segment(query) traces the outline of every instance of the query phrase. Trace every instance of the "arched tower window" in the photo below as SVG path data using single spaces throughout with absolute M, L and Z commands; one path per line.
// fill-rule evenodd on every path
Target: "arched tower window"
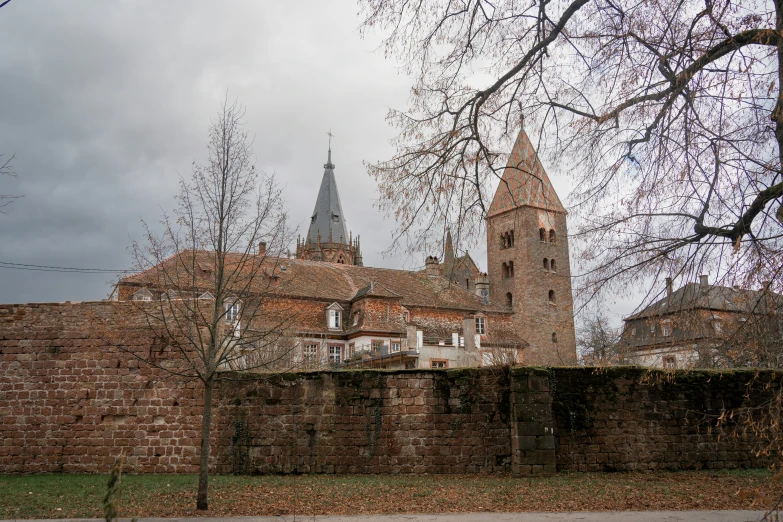
M 509 271 L 508 269 L 508 265 L 505 262 L 503 263 L 502 264 L 502 277 L 507 279 Z
M 513 261 L 509 261 L 508 264 L 508 277 L 514 277 L 514 265 Z
M 506 292 L 506 306 L 511 307 L 513 303 L 513 298 L 512 293 L 508 292 L 507 294 Z
M 555 243 L 556 241 L 556 235 L 554 229 L 550 229 L 549 234 L 549 242 L 551 243 Z
M 548 295 L 548 299 L 550 303 L 555 303 L 555 291 L 553 290 L 549 290 Z
M 540 241 L 545 242 L 546 240 L 546 231 L 543 227 L 539 229 L 539 235 Z
M 556 270 L 556 263 L 554 259 L 553 258 L 550 262 L 550 268 L 552 272 L 555 272 Z
M 550 264 L 548 258 L 544 258 L 543 261 L 543 267 L 545 271 L 549 271 Z
M 552 334 L 552 341 L 553 343 L 557 343 L 557 334 L 558 333 L 554 332 Z

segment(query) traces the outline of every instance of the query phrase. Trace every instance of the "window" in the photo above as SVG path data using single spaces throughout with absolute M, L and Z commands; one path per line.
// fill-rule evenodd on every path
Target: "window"
M 341 312 L 338 310 L 329 310 L 329 323 L 328 325 L 330 329 L 341 329 Z
M 550 269 L 552 272 L 556 272 L 556 263 L 554 259 L 553 259 L 551 260 L 550 261 Z
M 508 264 L 508 269 L 509 273 L 508 277 L 514 277 L 514 266 L 513 261 L 509 261 Z
M 548 302 L 554 304 L 555 302 L 555 291 L 553 290 L 549 290 L 548 295 Z
M 719 321 L 713 321 L 713 327 L 716 334 L 721 334 L 722 332 L 722 323 Z
M 408 311 L 404 311 L 403 314 L 404 321 L 407 323 L 410 321 L 410 315 Z
M 465 282 L 467 291 L 468 290 L 470 290 L 470 279 L 466 279 Z
M 372 340 L 371 343 L 371 348 L 373 353 L 381 353 L 381 350 L 384 344 L 382 340 Z
M 655 333 L 655 326 L 656 325 L 652 324 L 650 326 L 650 333 L 653 334 Z
M 391 351 L 394 353 L 400 352 L 401 345 L 400 342 L 392 342 L 391 345 Z
M 557 343 L 558 341 L 557 337 L 557 333 L 555 332 L 553 332 L 551 338 L 553 343 Z
M 631 329 L 631 336 L 635 336 L 636 334 L 636 329 L 635 327 Z
M 677 367 L 676 364 L 676 356 L 671 355 L 673 356 L 664 356 L 663 359 L 663 367 L 667 369 L 674 369 Z
M 483 317 L 476 317 L 475 320 L 476 333 L 480 335 L 485 335 L 486 331 L 485 324 L 485 318 Z
M 348 349 L 346 355 L 346 359 L 349 359 L 353 357 L 355 353 L 355 343 L 349 343 Z
M 556 235 L 554 230 L 552 229 L 550 229 L 549 234 L 549 242 L 551 243 L 555 243 L 556 241 Z
M 545 271 L 549 271 L 549 260 L 548 258 L 544 258 L 543 261 L 543 267 Z
M 507 294 L 506 292 L 506 306 L 508 307 L 512 307 L 513 303 L 513 298 L 512 293 L 508 292 Z
M 545 242 L 546 240 L 546 232 L 545 228 L 540 228 L 539 231 L 539 238 L 541 242 Z
M 508 266 L 505 262 L 503 263 L 502 264 L 502 276 L 503 278 L 507 278 L 509 277 L 508 275 L 509 273 Z
M 671 324 L 667 322 L 662 323 L 662 335 L 665 337 L 671 336 Z
M 423 331 L 417 330 L 416 333 L 416 345 L 417 349 L 419 349 L 423 347 Z
M 444 369 L 448 368 L 448 361 L 443 359 L 434 359 L 430 361 L 431 367 L 433 369 Z
M 342 361 L 342 345 L 329 345 L 329 364 L 340 364 Z
M 133 301 L 152 301 L 152 294 L 149 290 L 145 289 L 140 289 L 133 294 Z
M 345 264 L 345 260 L 343 255 L 341 254 L 340 254 L 337 260 L 337 263 L 340 264 Z
M 239 301 L 233 301 L 231 302 L 225 303 L 225 307 L 226 311 L 225 315 L 225 319 L 227 323 L 234 323 L 238 319 L 239 315 Z
M 311 367 L 317 366 L 319 359 L 319 344 L 310 343 L 303 346 L 303 361 L 306 366 Z
M 315 223 L 317 217 L 317 213 L 316 213 L 311 216 L 311 223 Z
M 335 222 L 339 222 L 339 215 L 333 213 L 332 216 L 332 221 Z
M 514 232 L 512 229 L 509 233 L 510 242 L 509 246 L 512 247 L 514 246 Z

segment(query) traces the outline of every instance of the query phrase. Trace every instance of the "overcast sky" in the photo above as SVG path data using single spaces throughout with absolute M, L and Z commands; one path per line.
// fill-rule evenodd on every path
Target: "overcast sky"
M 292 221 L 304 228 L 314 205 L 327 154 L 327 130 L 332 129 L 337 181 L 349 229 L 361 236 L 365 265 L 400 268 L 422 265 L 417 259 L 385 258 L 380 253 L 389 246 L 393 224 L 374 208 L 375 184 L 361 163 L 387 159 L 394 153 L 389 141 L 396 133 L 384 120 L 389 108 L 406 109 L 411 80 L 377 50 L 379 35 L 360 39 L 358 7 L 354 1 L 257 2 L 253 1 L 91 1 L 69 2 L 14 0 L 0 10 L 0 153 L 13 154 L 17 178 L 0 178 L 0 194 L 25 194 L 0 214 L 0 262 L 119 270 L 130 266 L 129 245 L 132 238 L 141 239 L 140 220 L 157 221 L 163 209 L 172 209 L 179 176 L 189 176 L 192 162 L 204 161 L 208 127 L 226 92 L 245 106 L 247 127 L 253 136 L 257 168 L 278 174 Z M 0 302 L 8 303 L 98 300 L 110 293 L 111 275 L 56 273 L 0 268 Z M 568 180 L 549 172 L 562 199 L 567 193 Z M 483 268 L 487 267 L 484 248 L 471 254 Z

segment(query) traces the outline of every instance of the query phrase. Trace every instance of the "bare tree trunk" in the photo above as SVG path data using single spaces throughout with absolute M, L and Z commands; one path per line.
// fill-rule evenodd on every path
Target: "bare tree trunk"
M 211 411 L 212 403 L 213 383 L 211 378 L 204 385 L 202 424 L 201 432 L 202 436 L 200 457 L 199 480 L 198 486 L 197 507 L 198 510 L 208 510 L 208 467 L 210 452 Z

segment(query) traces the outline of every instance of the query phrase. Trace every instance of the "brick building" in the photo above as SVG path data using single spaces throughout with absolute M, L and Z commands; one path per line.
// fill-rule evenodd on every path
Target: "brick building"
M 348 231 L 338 192 L 334 166 L 330 152 L 306 237 L 297 239 L 296 258 L 268 257 L 261 245 L 258 260 L 264 275 L 247 288 L 265 299 L 264 313 L 285 317 L 295 347 L 295 363 L 306 366 L 347 365 L 393 368 L 443 368 L 523 362 L 561 364 L 575 362 L 575 344 L 565 212 L 524 131 L 518 137 L 488 216 L 488 274 L 481 273 L 469 255 L 456 256 L 449 231 L 443 261 L 430 255 L 422 272 L 363 267 L 359 238 Z M 122 279 L 118 284 L 118 300 L 154 300 L 166 298 L 168 288 L 155 282 L 161 280 L 154 269 Z M 203 288 L 192 289 L 194 297 L 208 290 L 212 255 L 208 252 L 188 252 L 203 269 Z M 237 255 L 234 263 L 251 266 L 255 265 Z M 225 318 L 235 320 L 236 313 L 227 313 Z M 166 262 L 173 266 L 177 264 L 176 256 Z

